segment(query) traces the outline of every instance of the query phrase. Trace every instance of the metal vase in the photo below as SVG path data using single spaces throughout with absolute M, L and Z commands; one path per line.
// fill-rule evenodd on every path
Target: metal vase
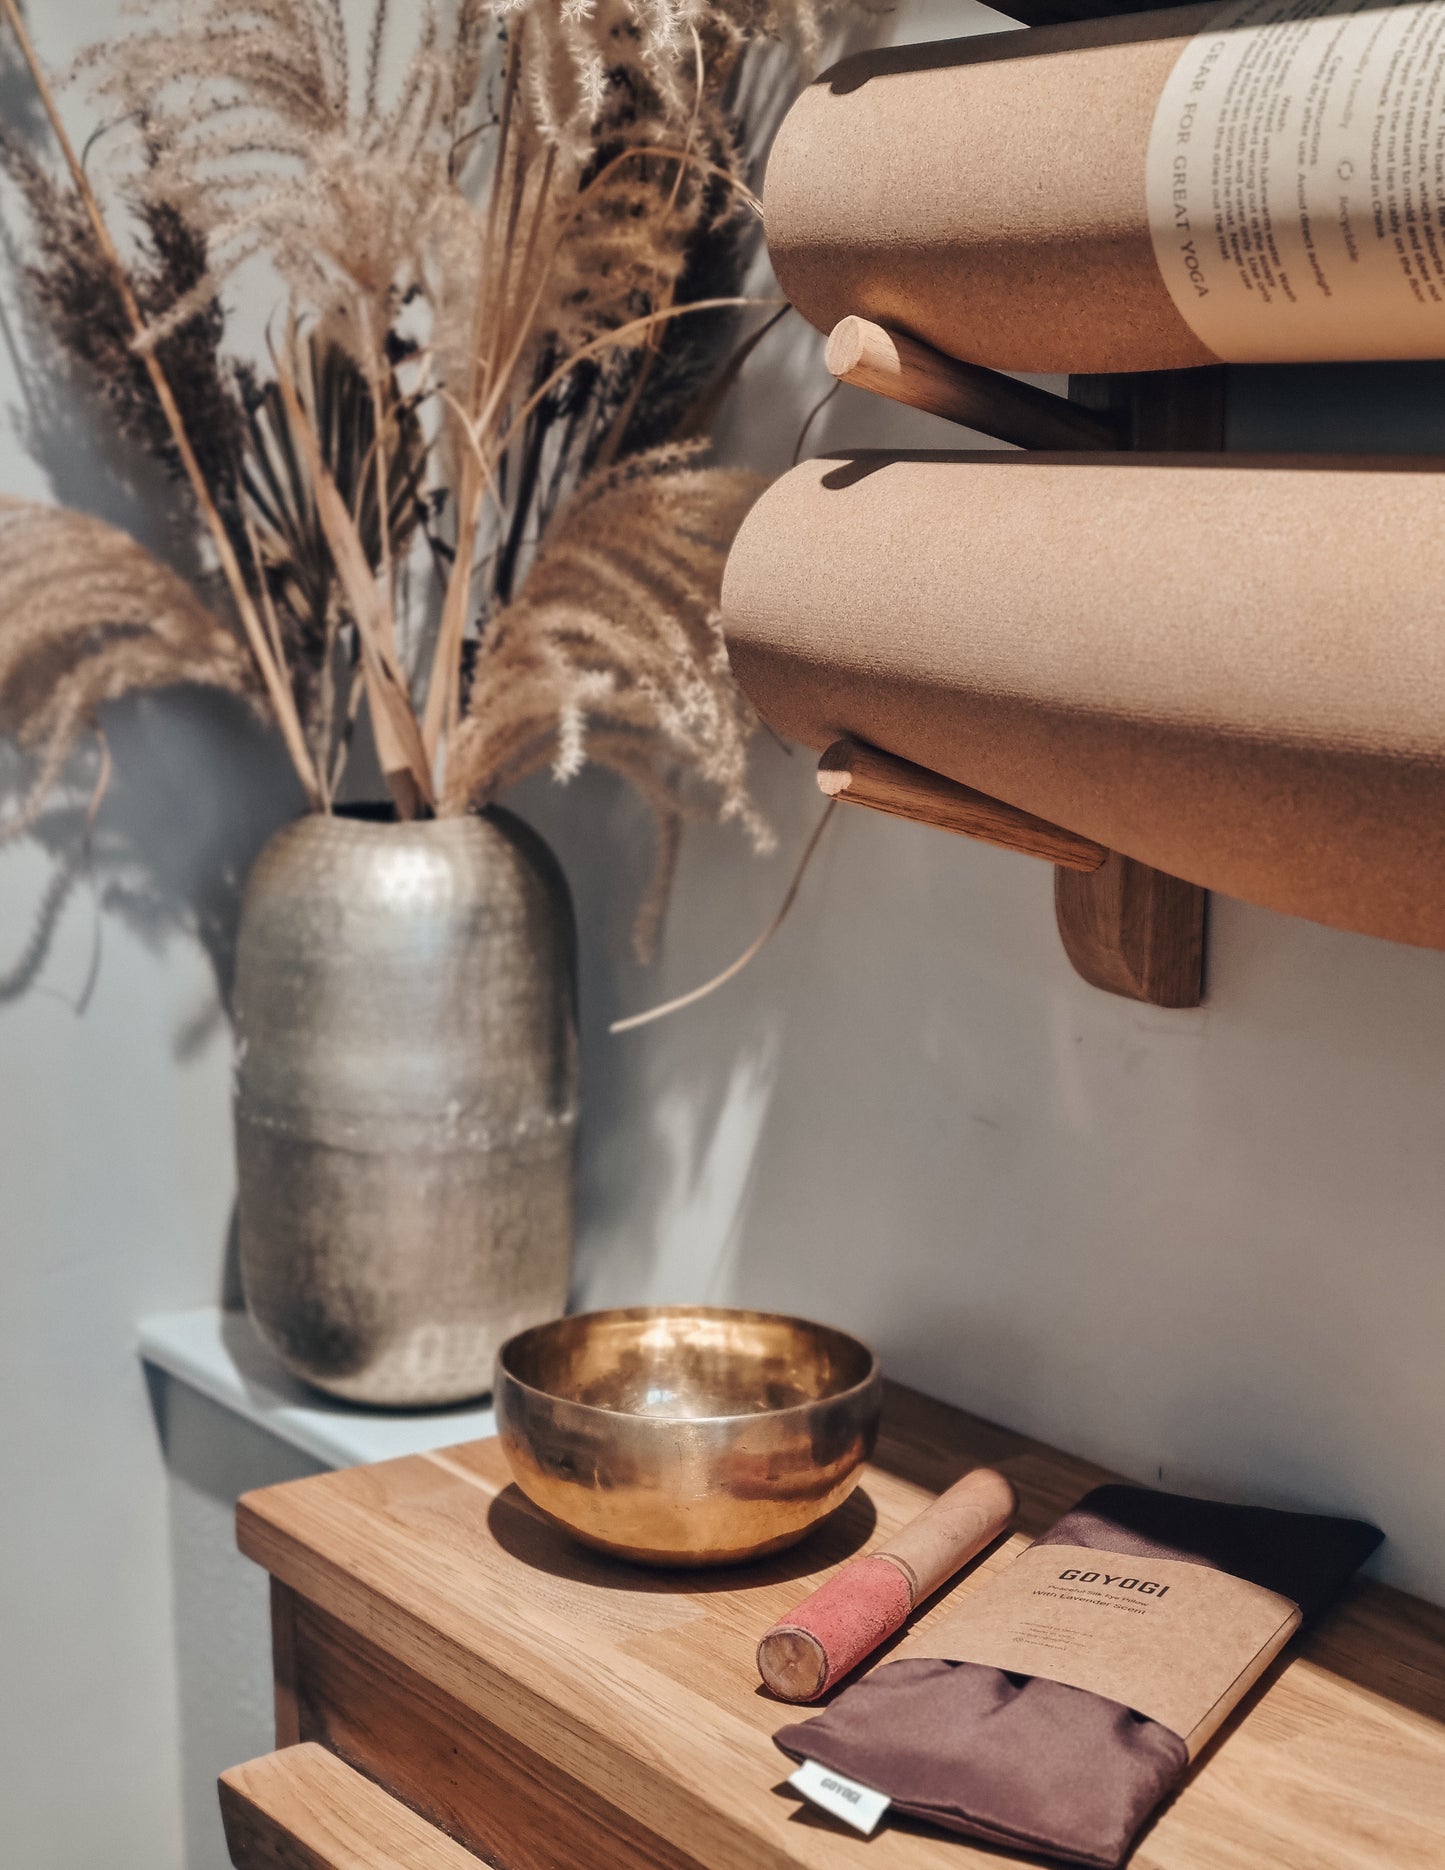
M 574 923 L 566 880 L 543 841 L 513 816 L 495 808 L 479 816 L 401 824 L 382 812 L 308 816 L 280 832 L 263 851 L 246 886 L 239 936 L 235 1005 L 238 1045 L 235 1098 L 240 1266 L 247 1305 L 260 1331 L 290 1371 L 325 1392 L 369 1405 L 441 1406 L 487 1393 L 497 1348 L 514 1333 L 564 1310 L 573 1246 L 574 1145 L 578 1100 Z

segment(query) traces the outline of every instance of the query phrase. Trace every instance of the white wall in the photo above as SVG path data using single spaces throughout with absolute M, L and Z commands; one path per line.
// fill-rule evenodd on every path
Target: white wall
M 583 913 L 586 1098 L 578 1302 L 696 1297 L 804 1309 L 864 1331 L 896 1375 L 1141 1477 L 1222 1494 L 1374 1514 L 1389 1532 L 1384 1574 L 1445 1599 L 1445 1383 L 1441 1383 L 1445 959 L 1215 902 L 1207 1009 L 1166 1014 L 1094 993 L 1071 973 L 1056 942 L 1046 867 L 901 824 L 840 814 L 780 938 L 739 982 L 693 1011 L 624 1039 L 606 1036 L 607 1020 L 691 985 L 730 959 L 770 915 L 818 807 L 808 759 L 761 745 L 758 782 L 784 839 L 779 858 L 753 863 L 734 834 L 705 828 L 690 836 L 660 965 L 644 972 L 627 955 L 626 926 L 648 862 L 641 812 L 606 778 L 560 793 L 535 782 L 520 801 L 563 854 Z M 230 712 L 183 700 L 120 710 L 111 727 L 120 769 L 101 823 L 100 912 L 88 885 L 74 897 L 41 983 L 0 1010 L 0 1501 L 0 1836 L 31 1870 L 213 1870 L 209 1777 L 228 1749 L 261 1730 L 260 1582 L 228 1557 L 228 1500 L 241 1483 L 291 1472 L 291 1457 L 183 1400 L 169 1417 L 172 1472 L 132 1349 L 132 1322 L 148 1310 L 208 1301 L 223 1288 L 231 1190 L 227 1038 L 210 1013 L 238 876 L 291 801 L 282 764 Z M 1238 395 L 1241 434 L 1339 444 L 1442 430 L 1439 372 L 1298 378 L 1251 374 Z M 10 348 L 0 331 L 0 490 L 57 493 L 140 524 L 147 507 L 74 427 L 55 428 L 44 375 L 23 381 Z M 813 342 L 798 331 L 760 355 L 732 425 L 732 446 L 780 467 L 823 381 Z M 843 392 L 809 438 L 817 449 L 882 439 L 946 446 L 953 433 Z M 0 976 L 23 943 L 51 861 L 35 843 L 0 854 Z M 112 21 L 116 0 L 50 0 L 35 22 L 55 58 Z M 906 7 L 899 32 L 942 36 L 981 15 L 943 2 Z M 89 977 L 99 927 L 100 966 L 82 1015 L 71 1004 Z M 50 827 L 51 843 L 72 848 L 74 819 Z M 240 1654 L 234 1699 L 217 1682 Z M 21 92 L 0 84 L 7 122 Z
M 577 1302 L 695 1298 L 811 1311 L 868 1335 L 895 1376 L 1149 1481 L 1237 1498 L 1373 1515 L 1388 1533 L 1378 1573 L 1438 1600 L 1445 1597 L 1445 1389 L 1440 1350 L 1445 1317 L 1445 956 L 1353 937 L 1224 899 L 1211 903 L 1208 1006 L 1170 1013 L 1096 993 L 1071 972 L 1055 935 L 1048 867 L 896 821 L 839 812 L 787 927 L 746 976 L 711 1000 L 658 1026 L 610 1040 L 606 1021 L 683 991 L 730 960 L 768 919 L 819 807 L 808 758 L 762 747 L 759 782 L 784 837 L 779 859 L 749 865 L 728 833 L 706 831 L 689 842 L 660 969 L 647 978 L 627 960 L 613 849 L 571 805 L 533 787 L 526 806 L 559 847 L 595 938 L 584 955 L 586 1203 Z M 1433 365 L 1232 372 L 1231 442 L 1244 447 L 1439 449 L 1445 429 L 1445 370 Z M 797 331 L 760 354 L 726 438 L 733 449 L 780 471 L 826 379 L 810 336 Z M 844 389 L 809 434 L 810 453 L 859 445 L 960 446 L 957 430 Z M 895 36 L 920 40 L 978 28 L 989 16 L 959 1 L 901 7 Z M 619 827 L 633 821 L 623 800 L 595 787 Z

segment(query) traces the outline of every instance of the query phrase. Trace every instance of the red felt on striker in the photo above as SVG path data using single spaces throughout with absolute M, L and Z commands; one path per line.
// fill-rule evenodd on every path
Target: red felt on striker
M 763 1636 L 757 1651 L 758 1669 L 766 1686 L 780 1698 L 794 1703 L 818 1699 L 904 1625 L 913 1610 L 1005 1528 L 1016 1506 L 1012 1488 L 1003 1477 L 990 1469 L 976 1469 L 961 1479 L 893 1537 L 887 1549 L 848 1564 Z

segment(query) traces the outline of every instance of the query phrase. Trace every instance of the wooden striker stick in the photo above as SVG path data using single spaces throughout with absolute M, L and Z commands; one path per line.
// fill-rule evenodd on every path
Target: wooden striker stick
M 817 779 L 821 792 L 844 803 L 859 805 L 1048 860 L 1064 868 L 1085 872 L 1099 870 L 1108 856 L 1107 847 L 1008 804 L 993 799 L 930 770 L 882 752 L 862 742 L 845 737 L 831 744 L 819 760 Z
M 1086 410 L 1058 396 L 995 371 L 951 358 L 912 338 L 857 316 L 848 316 L 833 328 L 824 354 L 829 372 L 840 380 L 1025 448 L 1050 450 L 1117 449 L 1122 445 L 1120 431 L 1109 418 Z
M 977 1468 L 950 1487 L 877 1551 L 845 1566 L 762 1637 L 757 1654 L 758 1669 L 766 1686 L 783 1701 L 800 1702 L 817 1699 L 896 1632 L 920 1605 L 1006 1529 L 1017 1507 L 1011 1483 L 993 1469 Z

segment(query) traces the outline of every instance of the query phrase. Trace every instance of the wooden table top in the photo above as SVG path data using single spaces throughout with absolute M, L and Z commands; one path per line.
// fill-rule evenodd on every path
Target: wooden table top
M 915 1627 L 926 1628 L 956 1590 L 969 1591 L 1107 1475 L 1105 1471 L 891 1385 L 880 1446 L 857 1494 L 812 1541 L 759 1565 L 712 1573 L 651 1573 L 583 1551 L 547 1524 L 514 1488 L 495 1440 L 318 1476 L 246 1496 L 238 1511 L 241 1548 L 280 1581 L 709 1870 L 835 1870 L 851 1861 L 874 1870 L 961 1870 L 1031 1861 L 892 1820 L 867 1841 L 810 1812 L 784 1784 L 790 1766 L 769 1738 L 792 1714 L 760 1689 L 753 1657 L 759 1634 L 848 1556 L 879 1543 L 967 1467 L 987 1462 L 1007 1473 L 1020 1494 L 1022 1530 L 946 1591 Z M 1435 1870 L 1445 1867 L 1445 1612 L 1382 1586 L 1362 1586 L 1291 1649 L 1197 1763 L 1186 1786 L 1143 1837 L 1131 1870 Z

